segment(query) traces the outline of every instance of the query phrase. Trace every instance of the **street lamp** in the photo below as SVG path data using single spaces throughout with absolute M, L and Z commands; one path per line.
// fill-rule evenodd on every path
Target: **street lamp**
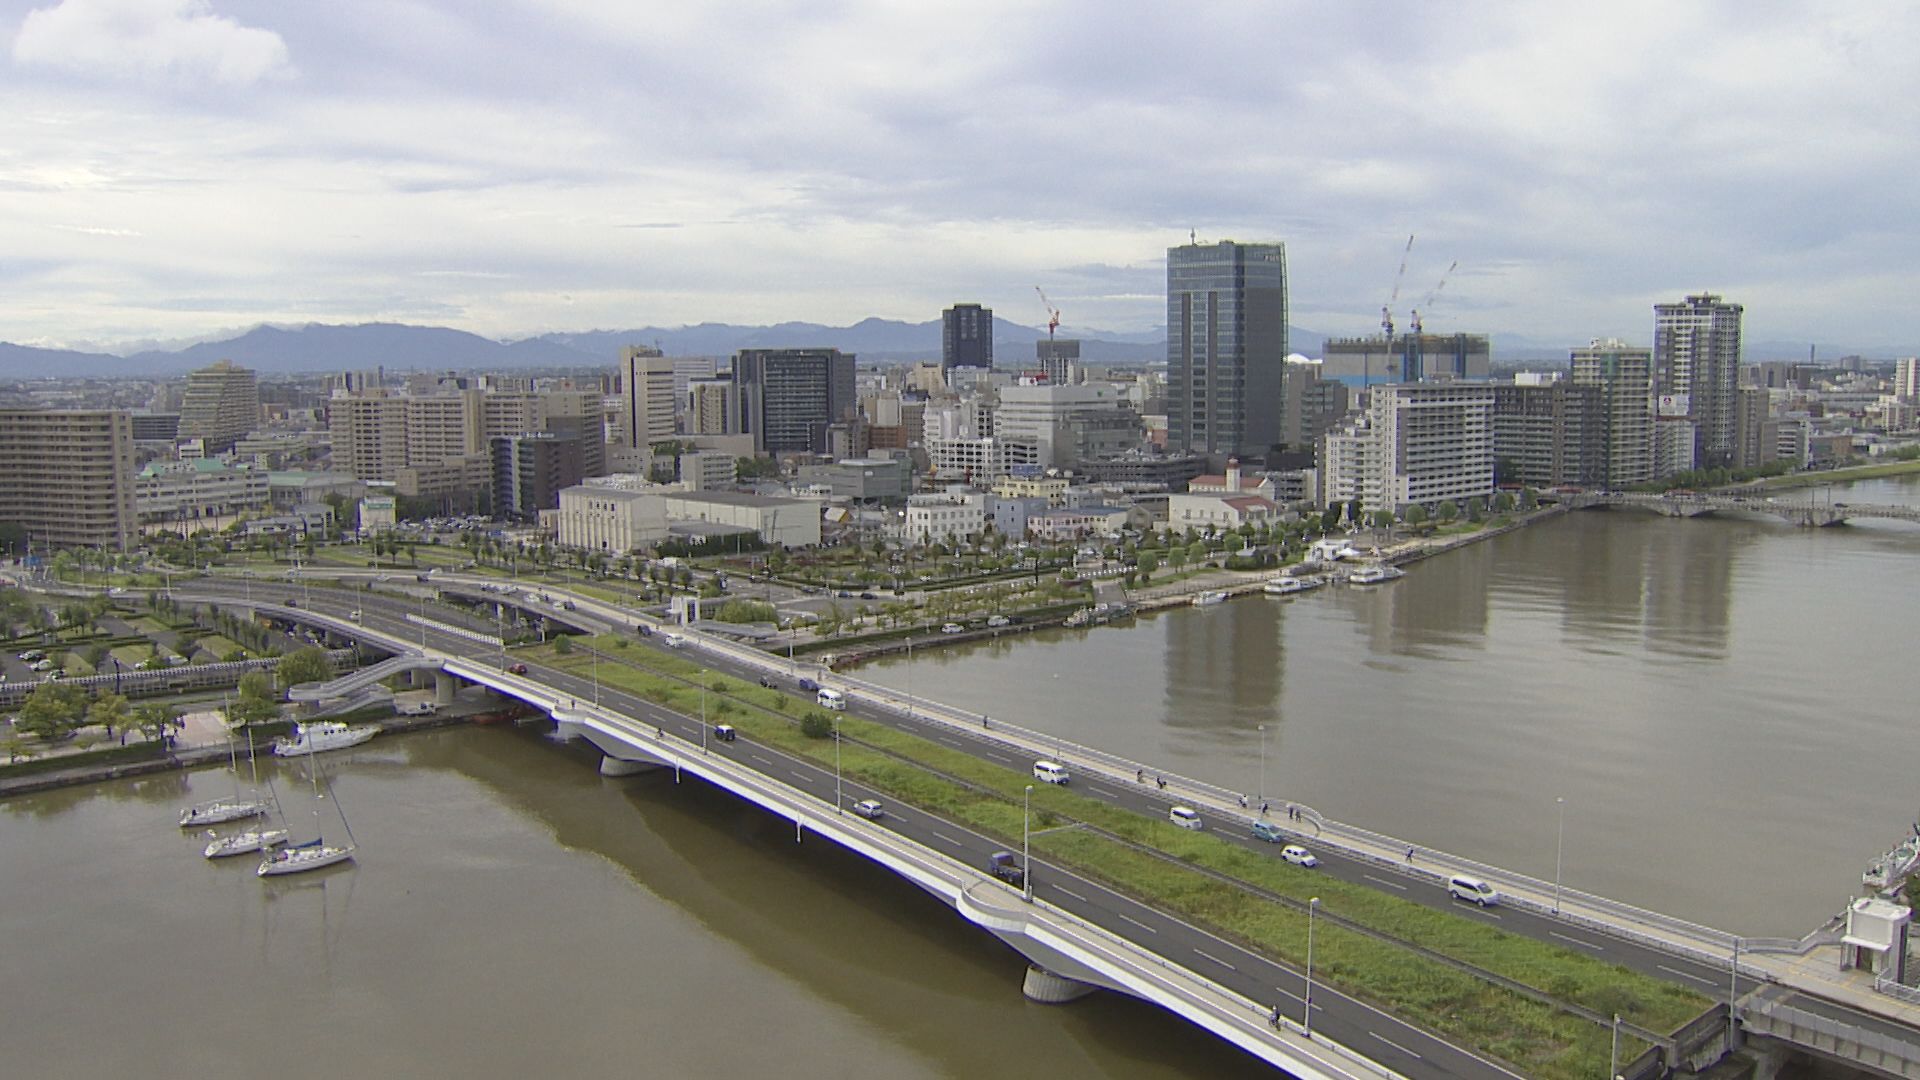
M 1565 807 L 1564 797 L 1556 797 L 1558 816 L 1556 851 L 1555 891 L 1553 913 L 1559 915 L 1561 907 L 1562 886 L 1561 875 L 1563 862 Z
M 1311 1002 L 1313 979 L 1313 942 L 1315 917 L 1320 901 L 1317 896 L 1309 899 L 1309 925 L 1307 941 L 1307 951 L 1303 1016 L 1303 1034 L 1310 1034 L 1311 1020 Z
M 1257 725 L 1260 736 L 1260 772 L 1259 795 L 1261 802 L 1265 804 L 1266 752 L 1266 731 L 1265 724 Z
M 600 703 L 600 690 L 597 675 L 597 664 L 598 650 L 590 647 L 591 674 L 593 685 L 593 701 L 596 708 Z M 704 686 L 703 688 L 703 721 L 704 719 Z
M 1023 806 L 1023 843 L 1022 864 L 1023 898 L 1025 902 L 1032 903 L 1034 894 L 1034 887 L 1030 856 L 1030 805 L 1034 786 L 1030 784 L 1025 787 Z
M 842 781 L 841 752 L 839 724 L 839 715 L 836 710 L 833 719 L 833 737 L 835 753 L 836 788 L 836 814 L 843 814 L 844 803 Z

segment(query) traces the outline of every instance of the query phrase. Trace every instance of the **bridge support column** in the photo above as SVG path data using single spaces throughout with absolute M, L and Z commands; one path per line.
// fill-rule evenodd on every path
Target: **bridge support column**
M 1742 1052 L 1753 1060 L 1753 1069 L 1747 1080 L 1776 1080 L 1783 1069 L 1794 1063 L 1799 1057 L 1791 1047 L 1772 1039 L 1750 1039 Z
M 452 705 L 457 683 L 455 678 L 443 671 L 434 671 L 434 681 L 435 701 L 443 708 Z
M 598 770 L 600 775 L 610 777 L 624 777 L 652 771 L 664 767 L 654 762 L 619 759 L 610 755 L 602 757 Z
M 1044 1004 L 1062 1004 L 1074 1001 L 1093 993 L 1098 987 L 1054 974 L 1036 965 L 1029 965 L 1023 984 L 1023 994 L 1027 999 Z

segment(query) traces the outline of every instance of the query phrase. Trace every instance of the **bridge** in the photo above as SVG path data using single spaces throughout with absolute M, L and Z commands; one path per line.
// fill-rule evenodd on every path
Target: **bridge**
M 1562 503 L 1572 509 L 1592 509 L 1612 507 L 1638 508 L 1676 517 L 1693 517 L 1725 512 L 1742 512 L 1773 515 L 1802 526 L 1821 527 L 1837 525 L 1850 519 L 1876 518 L 1920 523 L 1920 508 L 1894 505 L 1784 500 L 1759 494 L 1765 489 L 1749 488 L 1716 493 L 1672 492 L 1656 494 L 1617 492 L 1583 492 L 1560 496 Z
M 263 614 L 318 623 L 396 652 L 394 660 L 299 692 L 301 700 L 318 700 L 406 670 L 431 671 L 443 695 L 457 679 L 526 701 L 552 714 L 560 734 L 595 745 L 609 774 L 655 769 L 690 772 L 795 823 L 797 841 L 812 830 L 912 880 L 1031 960 L 1027 991 L 1040 1000 L 1064 1000 L 1098 986 L 1156 1003 L 1299 1076 L 1501 1076 L 1506 1070 L 1321 986 L 1314 986 L 1312 1030 L 1273 1011 L 1275 994 L 1305 1008 L 1303 972 L 1218 939 L 1057 867 L 1047 867 L 1031 904 L 984 873 L 984 854 L 1005 844 L 905 806 L 877 823 L 844 815 L 844 806 L 870 793 L 842 790 L 834 772 L 757 744 L 708 744 L 706 725 L 564 671 L 539 668 L 517 675 L 487 639 L 479 619 L 464 627 L 419 616 L 413 603 L 354 593 L 372 625 L 347 622 L 307 604 L 297 609 L 252 604 Z M 1506 930 L 1566 942 L 1632 968 L 1727 992 L 1735 1007 L 1731 1023 L 1725 1007 L 1675 1036 L 1636 1032 L 1656 1045 L 1622 1075 L 1651 1077 L 1680 1062 L 1712 1061 L 1742 1034 L 1873 1068 L 1887 1075 L 1920 1077 L 1920 1002 L 1876 996 L 1807 959 L 1810 952 L 1838 940 L 1830 930 L 1796 942 L 1746 939 L 1425 848 L 1417 867 L 1402 863 L 1403 842 L 1302 810 L 1327 872 L 1398 877 L 1425 887 L 1406 896 L 1441 907 L 1445 874 L 1465 871 L 1497 881 L 1506 897 Z M 960 735 L 998 759 L 1066 756 L 1079 775 L 1110 784 L 1114 802 L 1160 817 L 1171 797 L 1200 808 L 1223 837 L 1252 823 L 1232 792 L 1171 774 L 1173 793 L 1134 783 L 1142 766 L 1090 747 L 1066 746 L 1049 736 L 958 714 L 923 699 L 905 700 L 890 688 L 808 668 L 846 691 L 854 709 L 951 744 Z M 693 644 L 709 667 L 746 675 L 788 673 L 786 662 L 744 645 L 696 635 Z M 634 618 L 611 607 L 602 617 Z M 574 595 L 580 608 L 602 603 Z

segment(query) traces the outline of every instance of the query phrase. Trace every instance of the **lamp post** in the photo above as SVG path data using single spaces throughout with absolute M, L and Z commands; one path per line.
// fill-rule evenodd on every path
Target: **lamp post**
M 1311 1001 L 1313 981 L 1313 943 L 1315 918 L 1320 901 L 1317 896 L 1309 899 L 1309 924 L 1307 942 L 1307 953 L 1302 1027 L 1304 1034 L 1310 1034 L 1311 1024 Z
M 1618 1079 L 1618 1050 L 1621 1016 L 1615 1012 L 1612 1021 L 1610 1064 L 1608 1072 L 1609 1077 Z
M 837 814 L 843 814 L 844 803 L 842 781 L 840 735 L 838 720 L 839 715 L 836 710 L 833 719 L 833 737 L 835 753 L 836 791 L 835 801 Z
M 1561 876 L 1563 863 L 1564 839 L 1565 803 L 1564 797 L 1556 797 L 1558 816 L 1556 851 L 1555 889 L 1553 913 L 1559 915 L 1561 908 L 1562 886 Z
M 1265 798 L 1266 756 L 1266 731 L 1265 724 L 1257 725 L 1260 736 L 1260 752 L 1259 797 L 1264 806 Z
M 1029 904 L 1033 901 L 1034 887 L 1030 856 L 1030 806 L 1033 787 L 1030 783 L 1025 788 L 1023 804 L 1023 842 L 1022 865 L 1023 900 Z
M 912 639 L 911 633 L 906 640 L 906 647 L 908 668 L 907 677 L 907 717 L 910 722 L 914 717 Z
M 591 675 L 593 684 L 593 701 L 596 708 L 600 703 L 600 694 L 597 676 L 597 659 L 598 653 L 597 649 L 590 648 Z M 703 687 L 702 709 L 704 722 L 704 685 Z

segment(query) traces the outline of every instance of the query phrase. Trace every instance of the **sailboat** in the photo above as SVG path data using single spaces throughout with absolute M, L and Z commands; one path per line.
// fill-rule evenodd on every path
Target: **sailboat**
M 348 822 L 336 798 L 334 804 L 340 813 L 341 823 L 348 836 L 348 844 L 328 844 L 320 837 L 297 845 L 291 844 L 274 851 L 258 865 L 256 875 L 262 878 L 300 873 L 352 860 L 356 849 Z M 327 786 L 327 796 L 321 794 L 319 770 L 313 759 L 312 743 L 308 743 L 309 768 L 314 787 L 314 798 L 318 800 L 331 795 L 330 781 Z
M 233 773 L 235 790 L 233 796 L 213 799 L 183 809 L 179 816 L 179 827 L 196 827 L 261 816 L 268 811 L 268 802 L 257 797 L 245 798 L 239 792 L 237 769 L 237 752 L 233 744 L 231 728 L 228 729 L 230 769 Z
M 216 859 L 269 850 L 287 841 L 291 832 L 286 828 L 261 828 L 255 827 L 222 836 L 209 831 L 209 842 L 202 852 L 207 859 Z M 251 729 L 249 729 L 249 757 L 254 787 L 258 791 L 259 779 Z M 270 802 L 278 802 L 272 798 L 270 785 Z

